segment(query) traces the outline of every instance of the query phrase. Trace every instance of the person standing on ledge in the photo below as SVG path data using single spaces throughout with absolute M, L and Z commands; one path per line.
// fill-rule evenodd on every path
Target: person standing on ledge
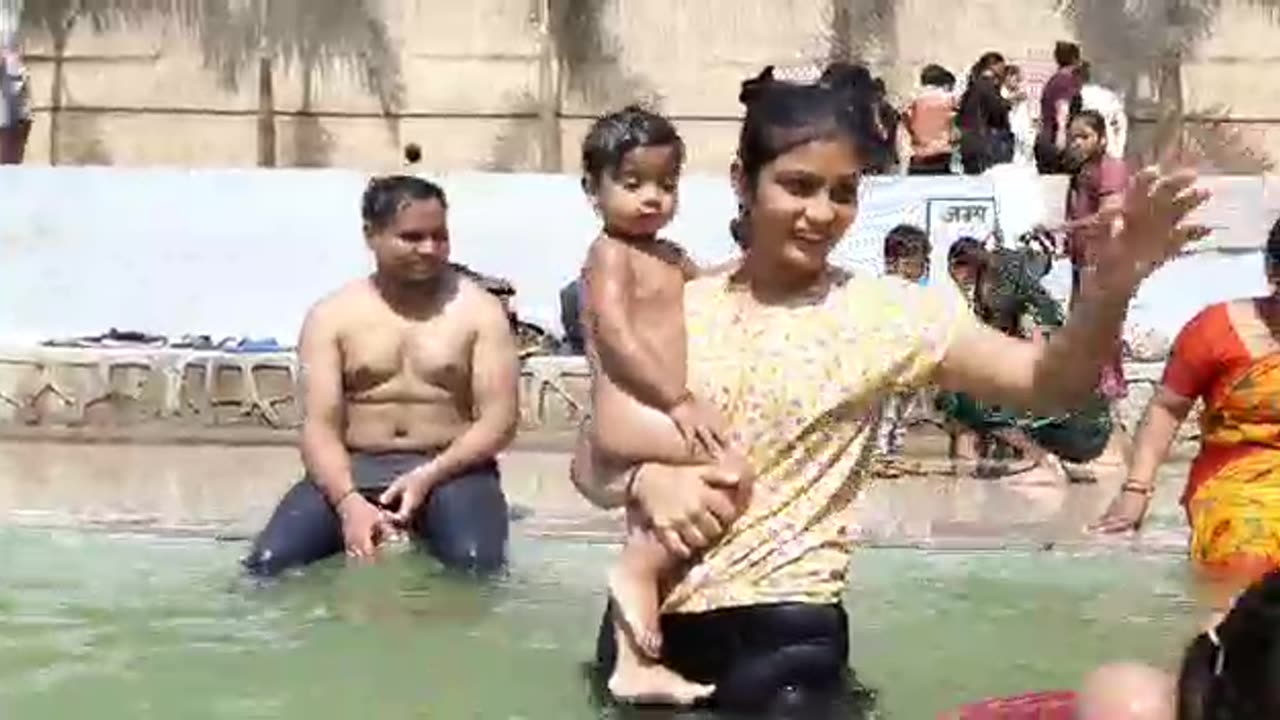
M 345 551 L 353 558 L 372 558 L 380 544 L 399 529 L 410 530 L 447 567 L 478 572 L 493 572 L 504 565 L 509 518 L 495 457 L 513 438 L 517 424 L 518 359 L 508 319 L 498 300 L 450 266 L 447 202 L 441 187 L 417 177 L 393 176 L 373 179 L 363 195 L 362 212 L 366 242 L 375 256 L 376 270 L 317 302 L 306 315 L 299 343 L 304 420 L 300 447 L 307 474 L 284 497 L 243 563 L 251 574 L 268 576 Z

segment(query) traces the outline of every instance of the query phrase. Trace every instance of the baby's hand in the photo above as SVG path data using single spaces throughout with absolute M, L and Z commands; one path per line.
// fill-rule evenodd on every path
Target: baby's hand
M 727 444 L 727 431 L 726 424 L 718 409 L 693 395 L 689 395 L 686 399 L 671 409 L 669 414 L 692 452 L 697 453 L 705 453 L 708 457 L 717 458 L 723 453 Z

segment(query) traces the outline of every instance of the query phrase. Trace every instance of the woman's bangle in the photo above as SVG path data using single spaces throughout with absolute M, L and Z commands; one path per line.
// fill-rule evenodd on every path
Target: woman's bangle
M 1121 487 L 1122 493 L 1134 493 L 1143 495 L 1149 498 L 1153 496 L 1155 492 L 1154 486 L 1143 483 L 1133 480 L 1127 480 Z

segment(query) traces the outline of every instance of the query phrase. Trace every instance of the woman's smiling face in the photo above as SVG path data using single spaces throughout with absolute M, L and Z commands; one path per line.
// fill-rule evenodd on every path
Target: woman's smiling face
M 761 255 L 767 266 L 786 275 L 816 275 L 826 269 L 830 253 L 847 231 L 856 216 L 861 169 L 859 158 L 853 143 L 847 139 L 835 137 L 814 140 L 794 147 L 761 168 L 752 187 L 746 187 L 748 180 L 739 174 L 740 193 L 748 205 L 752 243 L 749 252 Z

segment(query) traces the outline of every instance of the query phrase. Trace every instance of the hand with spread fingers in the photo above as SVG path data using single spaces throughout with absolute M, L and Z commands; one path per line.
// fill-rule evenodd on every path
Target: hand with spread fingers
M 1163 264 L 1180 253 L 1187 244 L 1204 238 L 1211 232 L 1206 226 L 1188 221 L 1190 215 L 1210 198 L 1210 191 L 1196 186 L 1197 176 L 1193 170 L 1181 170 L 1167 173 L 1155 168 L 1148 168 L 1137 174 L 1125 196 L 1122 208 L 1117 212 L 1099 214 L 1093 222 L 1112 225 L 1098 235 L 1092 266 L 1086 269 L 1086 278 L 1100 288 L 1129 293 Z

